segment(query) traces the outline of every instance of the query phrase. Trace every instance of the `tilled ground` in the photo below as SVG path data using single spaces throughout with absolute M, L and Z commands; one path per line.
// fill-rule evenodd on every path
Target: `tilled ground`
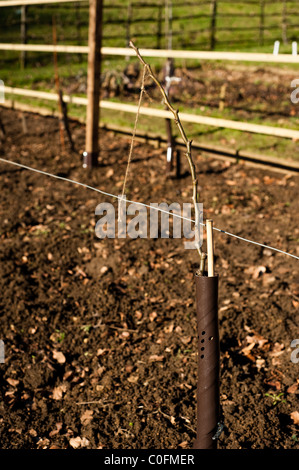
M 180 81 L 173 81 L 169 90 L 171 101 L 190 109 L 198 109 L 202 111 L 222 109 L 229 110 L 238 116 L 240 120 L 265 118 L 277 121 L 279 125 L 289 125 L 289 118 L 298 116 L 299 111 L 296 102 L 292 101 L 291 96 L 292 91 L 295 98 L 299 96 L 294 81 L 299 76 L 297 71 L 279 69 L 266 64 L 265 66 L 234 65 L 232 66 L 207 63 L 203 63 L 199 68 L 175 67 L 175 60 L 172 74 Z M 129 64 L 124 70 L 108 71 L 102 74 L 102 98 L 119 97 L 123 100 L 136 101 L 139 96 L 143 72 L 137 61 Z M 82 73 L 68 78 L 63 83 L 66 94 L 86 93 L 86 77 Z M 146 79 L 146 86 L 147 94 L 145 101 L 161 102 L 160 91 L 155 87 L 150 79 Z M 167 69 L 166 65 L 159 71 L 154 70 L 164 84 L 165 74 Z M 50 83 L 43 83 L 42 86 L 48 87 Z M 56 86 L 53 81 L 52 87 Z
M 195 436 L 196 418 L 197 342 L 195 304 L 194 272 L 199 263 L 195 250 L 185 250 L 182 239 L 98 239 L 95 235 L 95 208 L 101 201 L 112 201 L 90 190 L 12 166 L 1 162 L 0 297 L 0 337 L 5 343 L 6 362 L 0 365 L 0 432 L 2 448 L 191 448 Z M 299 448 L 298 364 L 291 361 L 291 342 L 298 337 L 299 310 L 298 260 L 215 232 L 216 268 L 220 278 L 219 319 L 221 346 L 221 401 L 226 427 L 219 441 L 219 448 Z M 213 218 L 216 227 L 299 255 L 298 202 L 298 177 L 227 163 L 194 155 L 198 172 L 200 200 L 204 205 L 204 215 Z M 62 155 L 59 148 L 58 123 L 55 119 L 26 115 L 28 134 L 23 135 L 21 116 L 13 111 L 0 111 L 7 134 L 1 146 L 2 157 L 88 184 L 115 194 L 120 194 L 127 162 L 130 140 L 102 131 L 100 167 L 92 171 L 83 169 L 79 154 L 84 148 L 84 128 L 73 122 L 72 130 L 78 153 Z M 179 180 L 165 178 L 165 151 L 137 143 L 128 179 L 128 198 L 145 202 L 190 202 L 191 182 L 187 164 L 183 162 L 183 177 Z

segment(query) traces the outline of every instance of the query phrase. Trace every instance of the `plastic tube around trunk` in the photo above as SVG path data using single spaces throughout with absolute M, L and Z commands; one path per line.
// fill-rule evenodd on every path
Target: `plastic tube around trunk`
M 195 275 L 196 289 L 196 301 L 198 332 L 198 375 L 197 398 L 197 435 L 193 447 L 195 449 L 217 449 L 217 439 L 213 438 L 215 436 L 220 418 L 219 377 L 219 341 L 218 318 L 218 276 L 211 277 Z

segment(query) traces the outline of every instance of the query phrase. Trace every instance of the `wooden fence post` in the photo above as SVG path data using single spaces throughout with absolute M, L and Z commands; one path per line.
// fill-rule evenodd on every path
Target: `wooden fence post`
M 162 6 L 160 5 L 157 6 L 158 11 L 157 24 L 157 49 L 160 49 L 161 47 L 162 26 Z
M 282 15 L 282 40 L 284 44 L 287 44 L 288 40 L 287 39 L 287 1 L 285 0 L 283 0 Z
M 165 3 L 165 44 L 166 42 L 165 48 L 168 49 L 172 49 L 172 41 L 173 37 L 172 30 L 172 0 L 166 0 Z
M 129 45 L 131 38 L 131 30 L 132 12 L 132 5 L 130 1 L 128 4 L 127 10 L 126 27 L 126 47 L 129 47 Z M 128 56 L 126 56 L 124 60 L 129 61 L 130 57 Z
M 131 29 L 132 11 L 132 5 L 130 1 L 128 4 L 127 11 L 126 28 L 126 47 L 129 47 L 129 45 L 131 38 Z
M 214 50 L 215 49 L 216 39 L 216 30 L 217 10 L 217 0 L 211 0 L 211 15 L 210 34 L 210 50 Z
M 26 44 L 27 42 L 27 27 L 26 20 L 27 6 L 21 6 L 21 31 L 20 29 L 21 37 L 21 44 Z M 21 69 L 24 69 L 26 66 L 26 53 L 25 51 L 21 51 L 20 59 L 21 65 Z
M 260 18 L 259 37 L 259 42 L 260 46 L 263 46 L 264 44 L 264 36 L 265 18 L 265 0 L 260 0 Z
M 81 45 L 82 40 L 81 35 L 81 18 L 80 4 L 76 4 L 75 9 L 76 22 L 75 20 L 76 28 L 77 45 Z M 82 55 L 80 54 L 78 54 L 78 58 L 79 62 L 82 62 Z
M 76 22 L 76 28 L 77 44 L 80 45 L 81 43 L 81 30 L 80 9 L 80 4 L 76 4 L 75 8 Z
M 100 98 L 100 83 L 101 61 L 102 24 L 103 0 L 90 0 L 89 5 L 89 30 L 88 47 L 89 45 L 88 62 L 87 91 L 87 96 L 88 102 L 87 106 L 86 127 L 86 144 L 85 151 L 83 154 L 83 168 L 90 168 L 97 166 L 99 150 L 99 124 L 100 110 L 99 106 Z

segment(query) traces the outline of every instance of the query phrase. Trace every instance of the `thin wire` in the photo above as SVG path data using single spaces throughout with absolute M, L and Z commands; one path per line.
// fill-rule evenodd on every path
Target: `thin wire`
M 127 181 L 129 170 L 130 165 L 132 157 L 136 134 L 138 121 L 140 113 L 140 109 L 142 102 L 144 92 L 145 88 L 146 68 L 144 65 L 143 70 L 142 81 L 141 86 L 138 104 L 137 113 L 136 112 L 134 127 L 132 136 L 131 141 L 130 148 L 127 165 L 125 175 L 121 197 L 123 199 L 124 197 Z
M 78 185 L 92 190 L 109 197 L 135 204 L 143 206 L 175 217 L 195 223 L 195 220 L 164 210 L 158 207 L 149 205 L 145 203 L 133 201 L 128 199 L 123 199 L 122 196 L 118 196 L 96 188 L 90 186 L 80 182 L 56 175 L 40 170 L 18 163 L 8 160 L 1 158 L 0 157 L 0 161 L 41 174 Z M 284 254 L 293 258 L 299 260 L 299 257 L 292 254 L 279 249 L 244 238 L 231 233 L 213 226 L 213 230 L 220 232 L 237 239 L 259 246 Z M 205 227 L 204 222 L 199 224 Z

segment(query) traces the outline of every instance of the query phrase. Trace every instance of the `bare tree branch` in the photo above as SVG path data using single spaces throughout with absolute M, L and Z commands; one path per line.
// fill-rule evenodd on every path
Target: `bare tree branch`
M 195 214 L 195 232 L 196 247 L 201 258 L 201 262 L 199 271 L 202 274 L 204 270 L 204 261 L 206 258 L 206 254 L 202 252 L 199 243 L 199 210 L 197 205 L 198 201 L 197 183 L 196 170 L 192 157 L 191 151 L 192 141 L 188 140 L 183 127 L 180 120 L 179 115 L 179 111 L 174 109 L 170 102 L 166 93 L 163 87 L 157 78 L 155 77 L 149 64 L 145 62 L 138 49 L 131 40 L 129 46 L 133 48 L 139 60 L 146 70 L 148 75 L 154 82 L 158 87 L 163 97 L 164 103 L 167 108 L 171 111 L 174 117 L 174 120 L 178 128 L 182 138 L 186 146 L 186 155 L 189 165 L 191 173 L 192 181 L 193 194 L 192 198 L 194 206 Z

